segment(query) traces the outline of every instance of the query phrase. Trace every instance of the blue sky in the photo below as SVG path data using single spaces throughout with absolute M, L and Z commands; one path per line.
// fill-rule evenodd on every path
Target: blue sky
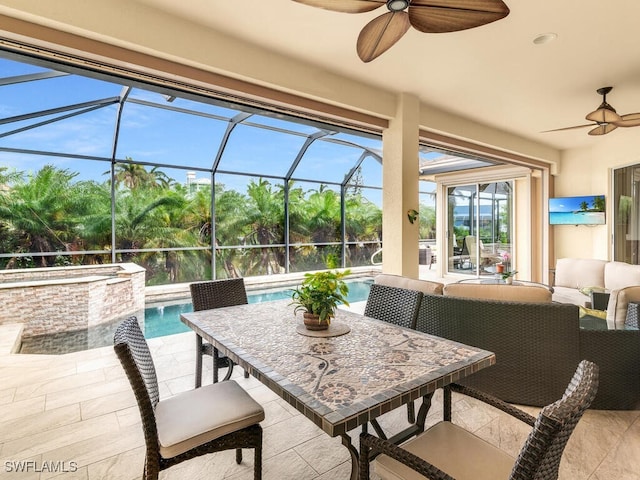
M 202 168 L 211 168 L 229 121 L 239 111 L 180 98 L 169 102 L 160 93 L 134 88 L 124 106 L 116 153 L 116 159 L 131 158 L 138 161 L 168 165 L 185 165 Z M 253 114 L 247 121 L 266 128 L 242 124 L 237 126 L 230 135 L 219 169 L 255 174 L 282 176 L 286 174 L 308 135 L 318 130 L 316 126 Z M 117 103 L 92 111 L 0 138 L 0 147 L 61 153 L 106 159 L 111 158 L 117 110 Z M 0 118 L 8 118 L 66 106 L 116 97 L 122 93 L 123 85 L 75 75 L 67 75 L 36 81 L 11 83 L 0 88 Z M 313 143 L 303 157 L 294 177 L 339 183 L 360 157 L 362 149 L 321 140 Z M 91 179 L 101 181 L 107 180 L 108 161 L 35 155 L 0 151 L 0 166 L 13 167 L 22 171 L 35 172 L 48 163 L 78 173 L 77 180 Z M 48 71 L 41 67 L 0 58 L 0 79 Z M 362 175 L 365 185 L 382 185 L 382 167 L 372 156 L 363 163 Z M 381 155 L 381 140 L 347 133 L 340 133 L 325 137 L 356 143 L 372 149 Z M 0 125 L 0 135 L 69 113 L 65 112 Z M 159 167 L 178 182 L 186 182 L 186 170 Z M 197 115 L 151 107 L 144 102 L 201 112 Z M 227 184 L 228 188 L 243 189 L 247 179 L 238 179 L 237 186 Z M 208 172 L 197 172 L 197 177 L 209 178 Z M 278 132 L 274 128 L 289 129 L 293 134 Z M 227 174 L 226 181 L 234 181 Z
M 186 165 L 203 168 L 211 168 L 230 118 L 240 112 L 234 110 L 179 98 L 169 103 L 161 94 L 134 88 L 129 98 L 182 109 L 188 109 L 223 118 L 219 119 L 156 108 L 140 103 L 127 102 L 123 110 L 116 157 L 122 159 L 129 157 L 139 161 L 163 164 Z M 289 129 L 301 135 L 294 135 L 243 125 L 236 127 L 228 142 L 220 168 L 262 174 L 285 175 L 308 134 L 317 131 L 315 127 L 257 115 L 253 115 L 248 121 L 258 124 Z M 78 155 L 111 158 L 117 106 L 113 104 L 88 113 L 11 135 L 0 139 L 0 146 L 4 147 L 68 153 Z M 123 89 L 120 85 L 72 75 L 5 85 L 0 89 L 0 114 L 5 118 L 118 96 Z M 361 150 L 320 141 L 311 147 L 305 159 L 305 177 L 329 181 L 339 181 L 360 156 Z M 56 159 L 56 164 L 79 170 L 82 178 L 100 176 L 106 169 L 100 162 Z M 0 71 L 4 78 L 46 71 L 45 69 L 0 58 Z M 37 168 L 45 160 L 20 158 L 5 154 L 0 159 L 4 165 L 11 165 L 23 169 Z M 0 128 L 3 133 L 62 115 L 58 113 L 51 116 L 4 124 Z M 382 142 L 340 133 L 341 138 L 380 148 Z M 370 179 L 379 184 L 381 179 L 379 174 L 377 179 Z
M 593 201 L 596 196 L 604 197 L 604 195 L 590 195 L 587 196 L 549 198 L 549 212 L 569 212 L 581 210 L 581 205 L 584 201 L 588 204 L 588 208 L 593 208 Z

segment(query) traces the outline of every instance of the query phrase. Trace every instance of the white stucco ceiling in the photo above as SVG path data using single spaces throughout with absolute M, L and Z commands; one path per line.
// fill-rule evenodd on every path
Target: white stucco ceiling
M 629 0 L 606 2 L 599 0 L 505 0 L 512 12 L 505 19 L 476 29 L 446 34 L 425 34 L 412 29 L 392 48 L 371 63 L 365 64 L 357 57 L 355 45 L 359 31 L 367 22 L 386 11 L 384 6 L 372 12 L 360 14 L 338 13 L 311 7 L 288 0 L 239 0 L 228 2 L 204 0 L 136 0 L 146 4 L 291 57 L 295 57 L 349 77 L 388 89 L 416 94 L 428 104 L 561 149 L 590 146 L 604 138 L 587 136 L 588 128 L 562 132 L 540 133 L 545 130 L 590 123 L 583 117 L 598 106 L 601 100 L 595 89 L 604 86 L 614 86 L 607 100 L 621 114 L 640 112 L 640 44 L 636 32 L 640 14 L 640 2 Z M 532 43 L 536 35 L 554 31 L 559 37 L 551 43 L 540 45 Z M 608 135 L 640 136 L 640 127 L 626 129 L 620 128 Z

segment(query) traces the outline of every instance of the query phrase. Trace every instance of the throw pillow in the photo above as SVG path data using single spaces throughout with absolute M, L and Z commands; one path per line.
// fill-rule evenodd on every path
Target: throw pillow
M 580 306 L 579 307 L 579 317 L 581 318 L 587 315 L 603 319 L 606 319 L 607 312 L 602 310 L 597 310 Z

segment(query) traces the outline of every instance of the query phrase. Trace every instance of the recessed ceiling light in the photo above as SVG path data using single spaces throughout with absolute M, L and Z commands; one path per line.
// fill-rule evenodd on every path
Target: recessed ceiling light
M 557 38 L 557 34 L 555 33 L 545 33 L 539 35 L 534 38 L 533 43 L 537 45 L 545 44 L 553 41 Z

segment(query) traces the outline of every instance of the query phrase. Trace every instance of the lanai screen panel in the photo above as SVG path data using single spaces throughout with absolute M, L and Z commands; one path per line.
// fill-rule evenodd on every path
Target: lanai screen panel
M 0 69 L 2 118 L 20 115 L 78 104 L 91 102 L 118 96 L 122 87 L 118 84 L 72 74 L 67 74 L 60 70 L 53 70 L 46 68 L 18 62 L 8 59 L 0 58 Z M 54 77 L 37 79 L 29 76 L 37 74 L 49 74 L 58 72 L 63 75 Z M 34 91 L 40 92 L 34 96 Z
M 365 152 L 365 156 L 359 166 L 350 179 L 348 183 L 350 190 L 347 191 L 353 191 L 354 186 L 382 186 L 382 167 L 381 158 Z
M 118 141 L 116 157 L 120 159 L 132 159 L 139 162 L 149 162 L 170 165 L 181 165 L 211 169 L 214 159 L 228 124 L 227 120 L 205 115 L 198 115 L 199 111 L 192 108 L 200 107 L 189 102 L 177 99 L 169 101 L 166 97 L 152 92 L 140 91 L 136 89 L 124 105 Z M 135 103 L 138 100 L 149 103 Z
M 362 154 L 363 150 L 360 146 L 333 141 L 331 137 L 324 137 L 318 139 L 311 144 L 294 172 L 292 177 L 298 179 L 312 180 L 328 182 L 340 184 L 344 183 L 347 175 L 357 164 Z
M 61 154 L 109 159 L 111 156 L 113 140 L 113 131 L 117 107 L 113 104 L 102 108 L 84 113 L 80 113 L 80 110 L 73 110 L 79 115 L 71 117 L 60 119 L 60 114 L 28 119 L 24 121 L 11 124 L 5 133 L 19 129 L 25 129 L 0 138 L 0 147 L 48 152 Z M 49 122 L 43 125 L 36 125 L 42 122 Z
M 306 118 L 298 118 L 152 85 L 57 65 L 50 59 L 35 60 L 0 51 L 0 185 L 7 203 L 24 204 L 24 211 L 0 219 L 0 230 L 20 233 L 0 239 L 0 266 L 26 267 L 134 261 L 145 267 L 149 285 L 242 275 L 249 276 L 341 266 L 344 250 L 368 249 L 368 242 L 379 243 L 379 226 L 365 227 L 360 223 L 366 218 L 381 222 L 381 215 L 363 193 L 369 184 L 381 189 L 380 139 L 364 134 L 339 132 L 340 128 Z M 344 230 L 353 243 L 344 247 Z M 355 265 L 354 255 L 348 254 L 347 264 Z M 299 187 L 307 193 L 296 198 Z M 372 195 L 382 197 L 374 187 Z
M 258 175 L 266 175 L 284 178 L 297 156 L 305 142 L 306 135 L 295 133 L 278 129 L 263 128 L 257 124 L 249 124 L 241 123 L 234 128 L 224 149 L 218 169 L 227 172 L 240 172 Z

